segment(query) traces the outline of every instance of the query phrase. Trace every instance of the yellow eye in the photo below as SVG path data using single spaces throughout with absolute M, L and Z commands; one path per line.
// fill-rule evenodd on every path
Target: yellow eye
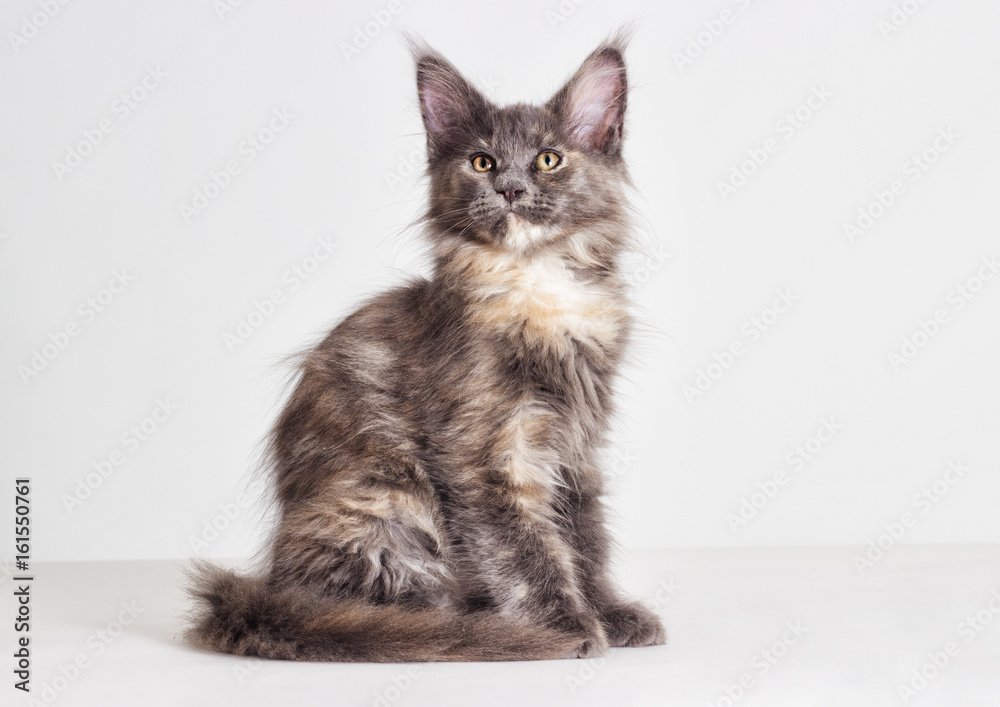
M 493 161 L 489 156 L 481 154 L 473 157 L 472 160 L 472 165 L 475 171 L 480 172 L 486 172 L 493 169 Z
M 538 169 L 544 172 L 550 171 L 556 167 L 561 161 L 561 158 L 558 154 L 548 151 L 539 154 L 536 160 L 536 164 Z

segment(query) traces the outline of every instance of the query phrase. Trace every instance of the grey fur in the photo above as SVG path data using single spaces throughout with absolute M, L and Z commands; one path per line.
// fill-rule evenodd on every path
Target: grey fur
M 661 644 L 665 636 L 658 617 L 640 604 L 624 599 L 608 574 L 609 547 L 598 458 L 612 412 L 612 389 L 631 325 L 617 262 L 629 236 L 623 190 L 628 180 L 621 152 L 626 96 L 624 41 L 620 36 L 601 45 L 547 105 L 497 107 L 480 94 L 441 55 L 416 44 L 417 83 L 428 140 L 430 199 L 425 221 L 434 256 L 433 275 L 375 297 L 340 323 L 303 361 L 298 382 L 272 433 L 270 462 L 280 514 L 266 574 L 247 578 L 203 565 L 192 588 L 199 609 L 190 635 L 200 645 L 218 651 L 300 660 L 510 660 L 595 656 L 609 647 Z M 560 156 L 557 168 L 544 172 L 536 159 L 547 150 Z M 492 169 L 480 172 L 472 166 L 476 155 L 488 156 Z

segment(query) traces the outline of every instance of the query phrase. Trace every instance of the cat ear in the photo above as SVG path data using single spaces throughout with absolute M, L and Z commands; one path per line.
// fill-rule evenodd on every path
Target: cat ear
M 477 114 L 481 114 L 487 104 L 486 99 L 464 79 L 454 66 L 439 54 L 425 45 L 413 46 L 417 69 L 417 83 L 421 112 L 428 140 L 428 147 L 433 152 L 440 152 L 447 143 L 448 134 L 455 128 L 472 122 Z
M 623 53 L 623 42 L 611 42 L 601 46 L 586 59 L 576 73 L 550 101 L 547 107 L 558 115 L 570 137 L 587 149 L 612 154 L 620 154 L 626 103 L 627 85 L 626 70 Z

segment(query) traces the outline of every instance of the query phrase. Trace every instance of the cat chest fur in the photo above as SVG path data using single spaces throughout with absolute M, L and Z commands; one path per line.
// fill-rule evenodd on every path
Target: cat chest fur
M 475 410 L 469 417 L 493 422 L 497 466 L 490 470 L 510 495 L 510 500 L 524 511 L 543 518 L 553 514 L 557 487 L 564 485 L 561 468 L 576 473 L 589 462 L 589 449 L 603 437 L 611 376 L 628 327 L 628 312 L 615 282 L 603 283 L 562 254 L 551 252 L 528 258 L 501 252 L 471 248 L 451 262 L 460 265 L 468 299 L 465 316 L 475 329 L 493 332 L 503 344 L 495 351 L 497 368 L 481 374 L 490 379 L 489 384 L 471 375 L 466 381 L 470 391 L 463 397 Z M 506 389 L 512 397 L 500 402 L 485 392 Z M 513 380 L 492 380 L 494 375 L 508 376 L 515 371 Z
M 469 313 L 472 321 L 493 331 L 524 337 L 526 342 L 561 356 L 573 349 L 573 342 L 604 349 L 615 346 L 627 326 L 628 316 L 623 298 L 617 290 L 591 281 L 572 268 L 565 257 L 555 253 L 540 255 L 533 258 L 520 258 L 506 254 L 480 254 L 479 259 L 468 267 L 473 298 Z

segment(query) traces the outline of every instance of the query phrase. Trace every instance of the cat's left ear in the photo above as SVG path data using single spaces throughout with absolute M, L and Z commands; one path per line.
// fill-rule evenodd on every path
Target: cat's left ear
M 623 53 L 624 41 L 612 41 L 601 46 L 586 59 L 573 77 L 555 95 L 547 105 L 561 120 L 569 136 L 586 149 L 613 155 L 621 154 L 627 87 L 626 69 Z

